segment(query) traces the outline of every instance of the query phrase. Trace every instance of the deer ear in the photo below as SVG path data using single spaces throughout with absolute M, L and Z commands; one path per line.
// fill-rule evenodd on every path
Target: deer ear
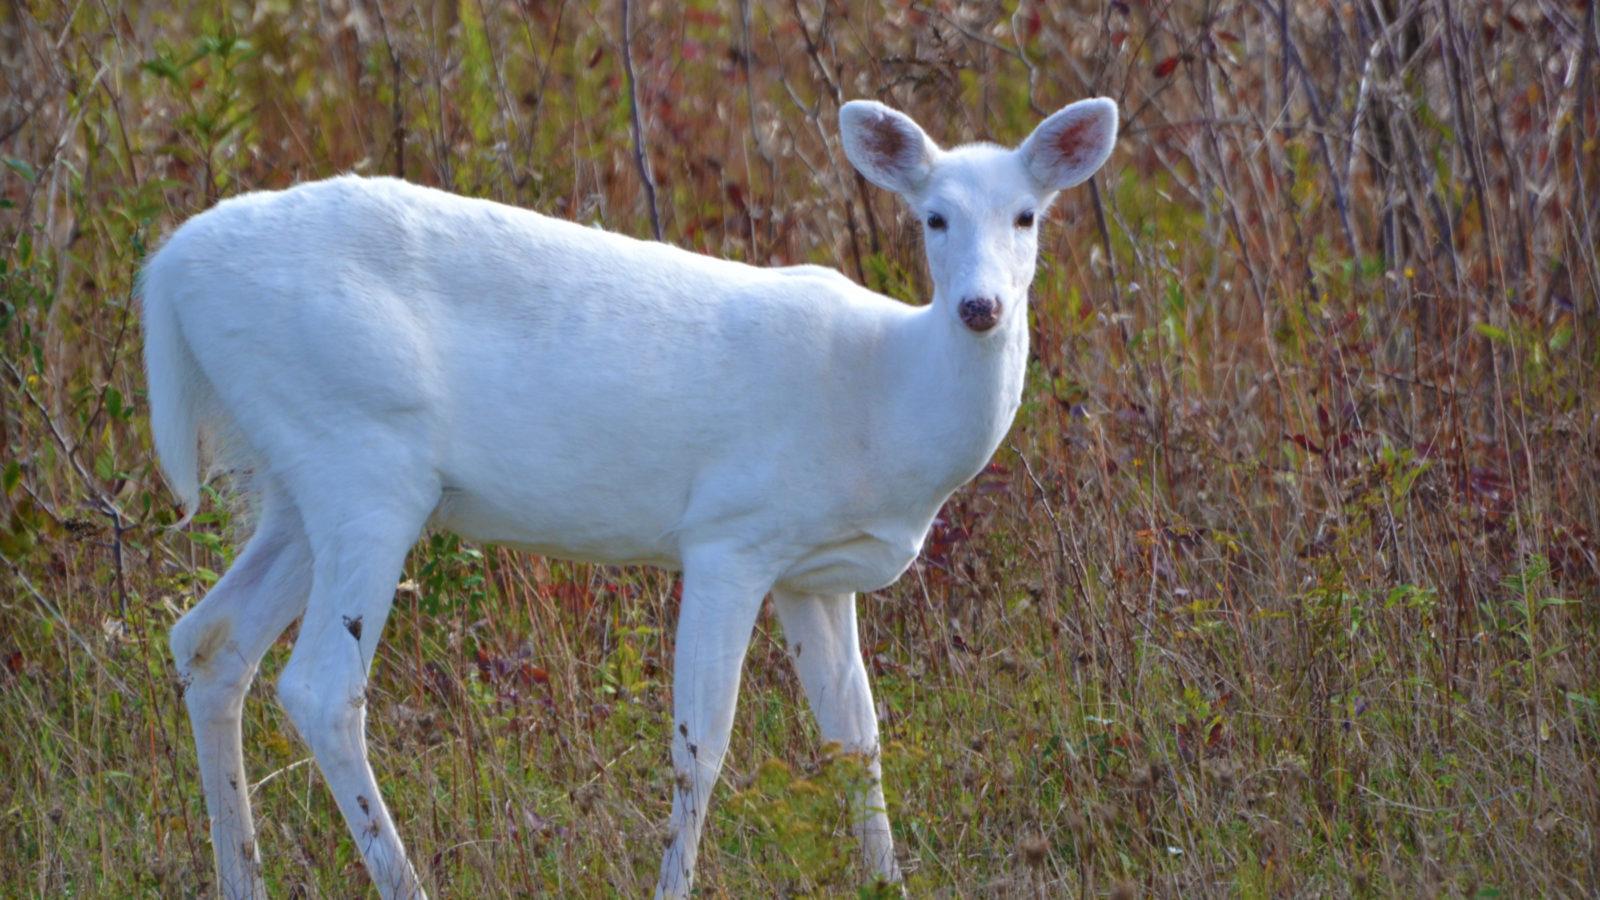
M 845 104 L 840 111 L 840 124 L 845 152 L 852 164 L 866 179 L 883 188 L 905 195 L 914 194 L 924 186 L 939 148 L 910 117 L 877 102 L 857 100 Z
M 1018 150 L 1030 175 L 1039 187 L 1046 191 L 1058 191 L 1075 186 L 1087 180 L 1104 164 L 1114 147 L 1118 126 L 1118 112 L 1114 102 L 1106 98 L 1094 98 L 1074 103 L 1060 110 L 1041 123 Z

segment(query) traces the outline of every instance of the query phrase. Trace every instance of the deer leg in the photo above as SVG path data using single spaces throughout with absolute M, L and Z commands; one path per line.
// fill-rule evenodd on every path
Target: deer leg
M 893 883 L 900 880 L 882 786 L 878 727 L 872 695 L 859 643 L 854 594 L 814 596 L 774 590 L 774 603 L 792 659 L 825 742 L 837 743 L 843 751 L 865 756 L 870 781 L 853 797 L 853 828 L 861 843 L 867 869 L 879 880 Z
M 656 897 L 686 897 L 691 886 L 699 841 L 706 819 L 709 799 L 718 777 L 732 728 L 742 666 L 756 618 L 771 580 L 750 573 L 738 574 L 732 560 L 717 554 L 701 554 L 685 560 L 682 601 L 675 641 L 673 688 L 674 714 L 672 740 L 675 785 L 669 830 L 670 842 L 664 854 L 656 890 Z
M 333 525 L 315 520 L 307 509 L 306 518 L 314 559 L 311 595 L 295 647 L 278 683 L 279 699 L 305 742 L 309 745 L 363 857 L 369 875 L 385 900 L 426 896 L 409 861 L 368 762 L 365 728 L 368 675 L 407 551 L 416 540 L 436 499 L 413 498 L 415 502 L 366 499 L 347 483 L 335 494 L 343 507 L 367 510 L 356 517 L 332 515 Z M 417 480 L 394 475 L 390 484 L 413 484 Z
M 257 528 L 236 562 L 198 604 L 171 629 L 170 644 L 184 687 L 184 698 L 194 734 L 214 853 L 218 894 L 229 899 L 265 897 L 242 754 L 241 718 L 244 699 L 261 657 L 304 607 L 311 582 L 310 551 L 295 508 L 276 489 L 266 491 Z

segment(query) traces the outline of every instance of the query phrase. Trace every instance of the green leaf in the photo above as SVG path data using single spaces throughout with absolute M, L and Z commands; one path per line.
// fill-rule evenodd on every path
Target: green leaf
M 164 53 L 144 61 L 141 65 L 142 69 L 160 78 L 174 82 L 178 81 L 181 75 L 181 69 L 168 54 Z
M 94 463 L 94 470 L 96 475 L 103 480 L 111 480 L 115 473 L 115 463 L 111 453 L 108 449 L 96 456 Z
M 5 157 L 4 162 L 5 166 L 18 174 L 22 178 L 30 183 L 36 182 L 37 178 L 37 172 L 32 165 L 21 159 L 10 157 Z
M 1547 343 L 1548 348 L 1553 352 L 1558 352 L 1565 348 L 1570 342 L 1573 336 L 1573 328 L 1569 325 L 1563 324 L 1556 329 L 1549 339 Z
M 1504 330 L 1486 323 L 1480 322 L 1474 324 L 1474 330 L 1483 336 L 1493 341 L 1503 343 L 1508 343 L 1510 339 L 1509 334 Z
M 193 531 L 185 532 L 191 541 L 201 546 L 214 551 L 220 552 L 222 549 L 222 540 L 216 535 L 209 532 Z

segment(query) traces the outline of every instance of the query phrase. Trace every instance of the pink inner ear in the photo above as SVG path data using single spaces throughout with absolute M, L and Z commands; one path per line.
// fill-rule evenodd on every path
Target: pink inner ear
M 1072 167 L 1082 166 L 1091 160 L 1096 148 L 1102 143 L 1099 119 L 1087 117 L 1061 128 L 1051 143 L 1059 155 L 1063 164 Z
M 909 138 L 889 116 L 879 116 L 868 123 L 864 131 L 862 143 L 863 148 L 878 167 L 886 169 L 895 169 L 903 165 L 903 155 L 908 148 Z

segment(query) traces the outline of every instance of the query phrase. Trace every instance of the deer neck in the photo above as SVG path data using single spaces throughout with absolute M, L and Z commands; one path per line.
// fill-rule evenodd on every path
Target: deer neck
M 977 474 L 988 461 L 1011 426 L 1021 398 L 1029 346 L 1026 307 L 1012 308 L 991 333 L 979 335 L 972 332 L 936 300 L 917 315 L 911 335 L 914 364 L 905 368 L 898 408 L 909 412 L 903 432 L 907 437 L 904 459 L 943 497 Z

